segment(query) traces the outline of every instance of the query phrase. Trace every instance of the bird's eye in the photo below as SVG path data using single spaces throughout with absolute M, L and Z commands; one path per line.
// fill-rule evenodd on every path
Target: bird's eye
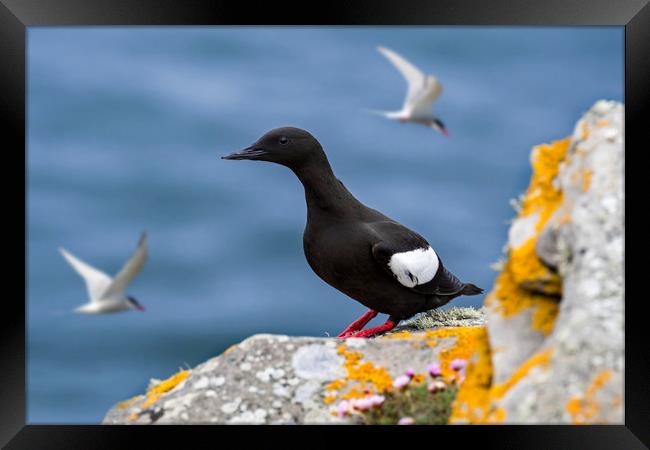
M 279 143 L 282 145 L 286 145 L 289 141 L 287 137 L 286 136 L 282 136 L 281 138 L 280 136 Z

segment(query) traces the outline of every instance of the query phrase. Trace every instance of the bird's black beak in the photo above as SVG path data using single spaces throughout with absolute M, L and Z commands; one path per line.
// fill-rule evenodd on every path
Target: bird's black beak
M 244 149 L 221 157 L 221 159 L 232 160 L 255 160 L 259 158 L 267 153 L 265 150 L 260 148 L 254 144 Z
M 138 311 L 144 312 L 145 310 L 144 306 L 138 302 L 135 298 L 129 296 L 127 299 L 135 309 L 140 310 Z

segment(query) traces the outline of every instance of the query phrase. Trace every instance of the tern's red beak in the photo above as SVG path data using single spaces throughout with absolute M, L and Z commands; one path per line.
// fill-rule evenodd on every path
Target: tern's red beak
M 146 311 L 145 310 L 145 307 L 139 304 L 134 306 L 136 307 L 136 309 L 142 312 Z

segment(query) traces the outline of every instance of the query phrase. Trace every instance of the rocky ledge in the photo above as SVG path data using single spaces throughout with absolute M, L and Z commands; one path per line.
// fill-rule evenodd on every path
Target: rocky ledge
M 370 340 L 255 335 L 193 369 L 184 370 L 163 381 L 153 381 L 146 393 L 120 403 L 108 411 L 103 424 L 223 423 L 387 423 L 367 421 L 362 414 L 348 414 L 340 407 L 351 399 L 386 399 L 380 409 L 417 398 L 424 403 L 434 401 L 437 382 L 448 394 L 435 422 L 427 422 L 422 414 L 418 423 L 522 423 L 622 423 L 624 346 L 623 251 L 623 104 L 600 100 L 577 122 L 573 136 L 534 147 L 531 154 L 532 176 L 527 192 L 513 204 L 517 214 L 510 227 L 504 258 L 494 265 L 500 272 L 482 310 L 456 308 L 426 313 L 405 323 L 389 335 Z M 430 385 L 397 398 L 403 384 L 418 386 L 433 372 L 437 373 Z
M 163 381 L 153 380 L 146 393 L 117 404 L 107 413 L 103 424 L 190 424 L 208 423 L 233 424 L 240 423 L 293 424 L 356 423 L 361 419 L 358 415 L 338 416 L 336 408 L 339 401 L 384 392 L 392 387 L 393 380 L 410 368 L 421 378 L 431 363 L 441 362 L 444 369 L 452 359 L 469 357 L 474 337 L 484 326 L 483 311 L 469 308 L 452 308 L 444 311 L 434 311 L 420 315 L 404 323 L 393 333 L 377 339 L 349 339 L 298 337 L 265 334 L 255 335 L 230 348 L 223 353 L 190 370 L 183 370 Z

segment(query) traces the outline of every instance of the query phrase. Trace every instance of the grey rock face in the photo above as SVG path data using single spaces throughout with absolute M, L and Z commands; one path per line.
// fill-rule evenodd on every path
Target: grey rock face
M 548 337 L 531 329 L 530 320 L 521 315 L 505 319 L 488 313 L 488 333 L 499 338 L 501 342 L 491 342 L 492 347 L 510 348 L 505 357 L 498 352 L 493 354 L 493 369 L 496 383 L 502 383 L 510 377 L 521 363 L 536 352 L 550 351 L 550 364 L 534 368 L 495 403 L 505 410 L 508 423 L 623 423 L 624 313 L 623 285 L 624 265 L 623 251 L 624 235 L 623 186 L 623 106 L 619 103 L 600 100 L 576 124 L 567 155 L 554 182 L 563 193 L 563 203 L 540 232 L 535 248 L 540 259 L 549 266 L 557 269 L 562 278 L 562 296 L 554 327 Z
M 103 424 L 303 424 L 356 423 L 359 419 L 354 417 L 340 418 L 332 414 L 336 408 L 336 403 L 326 403 L 325 397 L 333 391 L 325 389 L 329 382 L 346 378 L 345 358 L 340 347 L 362 355 L 362 361 L 368 361 L 378 368 L 384 368 L 391 377 L 395 378 L 411 368 L 418 373 L 426 373 L 428 364 L 437 361 L 439 352 L 455 344 L 453 338 L 440 339 L 436 346 L 414 345 L 413 339 L 354 339 L 318 338 L 260 334 L 251 337 L 232 347 L 222 354 L 207 361 L 184 373 L 177 374 L 178 384 L 167 381 L 153 382 L 148 393 L 115 405 L 104 418 Z M 452 326 L 465 320 L 482 323 L 482 313 L 471 310 L 464 311 L 456 308 L 454 312 L 436 316 L 437 326 Z M 165 391 L 158 399 L 150 393 L 163 386 Z

